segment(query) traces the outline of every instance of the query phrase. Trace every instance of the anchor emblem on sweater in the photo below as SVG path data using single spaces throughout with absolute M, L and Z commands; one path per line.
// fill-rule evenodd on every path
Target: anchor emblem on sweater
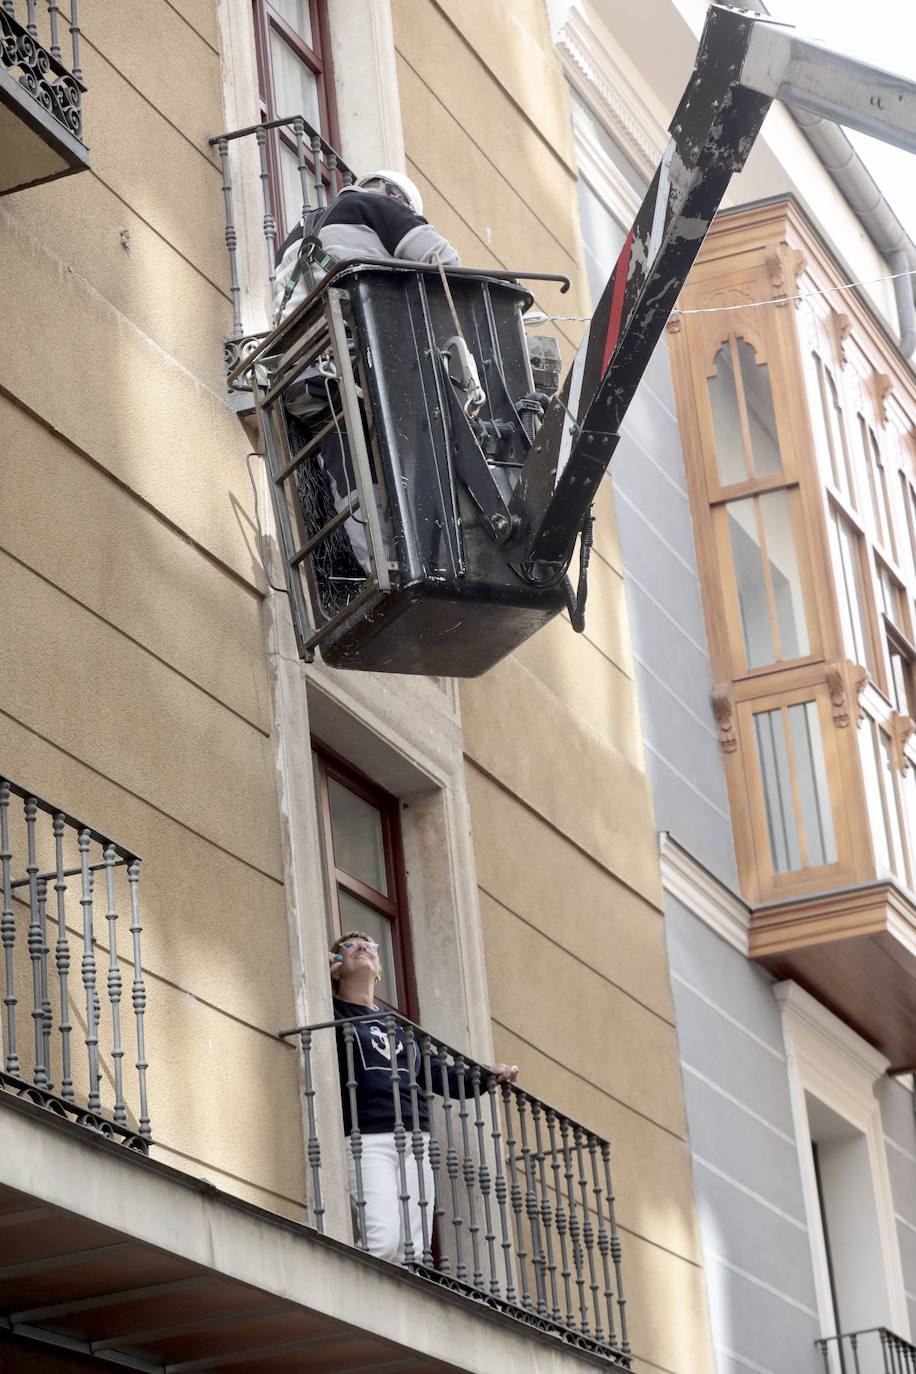
M 390 1063 L 391 1059 L 391 1046 L 386 1032 L 381 1026 L 372 1024 L 370 1028 L 370 1039 L 373 1047 L 379 1055 Z M 397 1035 L 395 1053 L 398 1058 L 405 1047 L 401 1035 Z

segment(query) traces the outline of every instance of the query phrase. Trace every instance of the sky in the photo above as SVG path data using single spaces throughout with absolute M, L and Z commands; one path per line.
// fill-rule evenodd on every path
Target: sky
M 772 16 L 790 21 L 805 34 L 825 41 L 832 47 L 916 81 L 916 0 L 801 0 L 768 0 L 767 8 Z M 916 242 L 916 154 L 910 154 L 854 131 L 847 131 L 851 141 L 911 238 Z

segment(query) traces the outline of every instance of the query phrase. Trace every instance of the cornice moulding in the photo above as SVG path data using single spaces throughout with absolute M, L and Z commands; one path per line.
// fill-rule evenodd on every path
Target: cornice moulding
M 558 31 L 555 46 L 564 68 L 572 84 L 605 123 L 614 138 L 639 171 L 650 181 L 667 141 L 667 130 L 646 112 L 645 101 L 592 27 L 578 10 L 572 10 Z
M 814 1061 L 821 1063 L 825 1057 L 833 1057 L 836 1066 L 845 1075 L 851 1070 L 866 1079 L 872 1086 L 885 1075 L 890 1065 L 887 1059 L 814 998 L 793 981 L 784 981 L 775 985 L 773 990 L 784 1024 L 801 1052 Z
M 666 832 L 660 832 L 659 839 L 661 875 L 663 890 L 682 904 L 742 955 L 748 956 L 749 913 L 747 907 L 701 865 Z

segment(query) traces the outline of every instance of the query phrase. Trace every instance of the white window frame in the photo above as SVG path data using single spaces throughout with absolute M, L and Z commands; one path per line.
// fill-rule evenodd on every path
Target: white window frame
M 775 984 L 773 991 L 780 1010 L 787 1061 L 790 1095 L 822 1336 L 836 1335 L 832 1293 L 805 1096 L 808 1091 L 857 1129 L 866 1139 L 885 1282 L 886 1310 L 876 1312 L 869 1325 L 888 1327 L 904 1339 L 910 1339 L 910 1327 L 881 1114 L 875 1087 L 888 1071 L 889 1061 L 792 980 Z

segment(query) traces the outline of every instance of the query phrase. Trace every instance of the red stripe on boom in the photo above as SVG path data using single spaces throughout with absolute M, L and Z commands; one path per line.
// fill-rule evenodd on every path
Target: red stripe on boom
M 633 237 L 633 230 L 631 229 L 622 247 L 614 272 L 614 284 L 606 339 L 601 370 L 603 378 L 618 340 Z

